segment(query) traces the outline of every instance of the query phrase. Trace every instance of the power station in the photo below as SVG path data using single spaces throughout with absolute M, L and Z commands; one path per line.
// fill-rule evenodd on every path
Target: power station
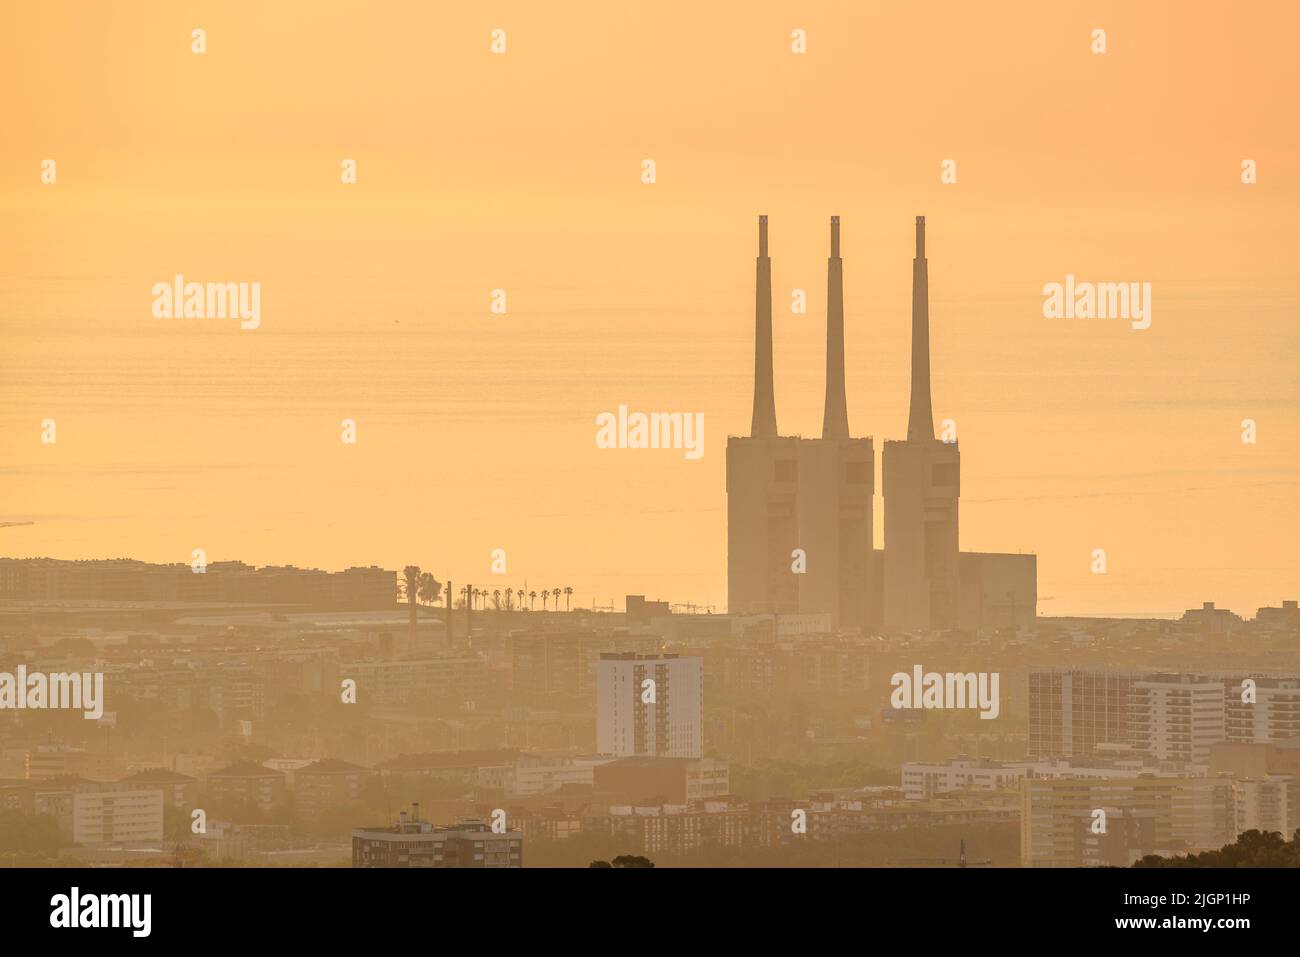
M 924 217 L 917 216 L 913 262 L 911 384 L 907 439 L 884 444 L 881 483 L 884 511 L 884 550 L 874 550 L 875 451 L 872 437 L 853 438 L 849 427 L 845 378 L 843 267 L 839 216 L 831 217 L 827 296 L 825 405 L 821 438 L 780 435 L 777 428 L 773 365 L 771 270 L 767 216 L 760 216 L 756 285 L 754 400 L 750 436 L 728 438 L 726 472 L 728 507 L 728 603 L 730 614 L 829 614 L 833 629 L 881 628 L 895 632 L 987 628 L 1031 623 L 1036 615 L 1036 559 L 1035 555 L 959 552 L 960 453 L 956 441 L 936 439 L 931 405 L 928 288 Z

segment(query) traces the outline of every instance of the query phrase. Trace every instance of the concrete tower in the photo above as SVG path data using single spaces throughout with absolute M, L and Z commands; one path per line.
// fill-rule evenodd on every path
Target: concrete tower
M 830 255 L 828 262 L 826 359 L 826 380 L 822 438 L 827 439 L 849 438 L 845 380 L 843 271 L 843 263 L 840 253 L 840 222 L 838 216 L 831 216 Z
M 762 214 L 759 218 L 759 250 L 756 269 L 755 355 L 754 391 L 751 436 L 769 438 L 778 436 L 774 394 L 772 312 L 771 275 L 771 262 L 768 250 L 768 217 Z
M 797 439 L 778 436 L 775 411 L 772 348 L 771 261 L 768 252 L 768 217 L 760 216 L 756 284 L 754 401 L 750 437 L 728 437 L 726 467 L 728 506 L 728 609 L 731 614 L 786 613 L 797 611 L 796 577 L 791 570 L 793 550 L 798 546 L 797 511 L 799 480 Z
M 826 387 L 822 438 L 799 440 L 799 546 L 806 552 L 807 570 L 796 577 L 800 613 L 830 613 L 833 627 L 858 627 L 868 623 L 872 551 L 872 502 L 874 491 L 874 454 L 872 438 L 850 438 L 845 385 L 843 262 L 840 253 L 840 220 L 836 215 L 831 219 L 828 279 L 826 350 Z
M 934 439 L 930 383 L 928 292 L 928 264 L 925 254 L 925 228 L 923 215 L 916 218 L 916 250 L 913 265 L 911 367 L 911 387 L 907 442 L 928 443 Z
M 885 525 L 883 620 L 886 627 L 901 630 L 957 628 L 960 597 L 958 527 L 958 504 L 960 485 L 960 460 L 957 442 L 947 443 L 935 439 L 930 387 L 928 284 L 924 217 L 916 217 L 916 250 L 913 266 L 911 391 L 907 441 L 885 442 L 882 472 Z

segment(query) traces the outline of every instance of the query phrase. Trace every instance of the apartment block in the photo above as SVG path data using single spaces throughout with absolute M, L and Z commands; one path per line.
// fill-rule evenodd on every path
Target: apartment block
M 1131 742 L 1135 750 L 1160 760 L 1185 764 L 1207 764 L 1210 746 L 1226 739 L 1223 681 L 1192 675 L 1146 675 L 1134 683 L 1131 705 Z
M 1128 745 L 1132 737 L 1131 700 L 1136 676 L 1132 673 L 1062 669 L 1032 671 L 1029 676 L 1029 732 L 1028 759 L 1035 760 L 1059 758 L 1084 759 L 1097 755 L 1105 746 Z
M 1224 680 L 1225 736 L 1227 741 L 1267 744 L 1300 737 L 1300 678 L 1256 677 L 1237 675 Z M 1248 680 L 1254 687 L 1246 685 Z
M 1026 777 L 1022 783 L 1021 836 L 1021 861 L 1025 867 L 1078 867 L 1107 862 L 1107 854 L 1099 849 L 1094 828 L 1098 810 L 1106 811 L 1105 826 L 1109 829 L 1114 810 L 1151 824 L 1132 825 L 1131 833 L 1148 843 L 1126 848 L 1135 858 L 1149 853 L 1182 854 L 1218 848 L 1231 841 L 1232 819 L 1231 779 L 1117 770 L 1103 776 Z
M 597 706 L 597 752 L 621 757 L 648 756 L 679 758 L 698 758 L 702 755 L 703 695 L 702 662 L 701 658 L 672 655 L 643 656 L 632 653 L 601 654 L 598 666 Z
M 114 844 L 149 845 L 161 843 L 163 836 L 163 791 L 153 788 L 136 790 L 76 791 L 72 799 L 72 841 L 83 846 L 93 846 Z

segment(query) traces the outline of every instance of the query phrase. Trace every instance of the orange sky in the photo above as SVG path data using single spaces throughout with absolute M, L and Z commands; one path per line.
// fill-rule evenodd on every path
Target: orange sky
M 778 417 L 783 433 L 820 429 L 828 216 L 843 216 L 850 426 L 881 441 L 905 434 L 912 217 L 928 216 L 935 417 L 957 420 L 962 450 L 962 548 L 1038 552 L 1042 614 L 1174 613 L 1207 599 L 1246 613 L 1300 594 L 1300 186 L 1300 68 L 1291 48 L 1300 20 L 1293 3 L 905 3 L 595 4 L 243 3 L 9 4 L 0 15 L 0 222 L 0 493 L 5 519 L 39 523 L 0 531 L 0 554 L 188 561 L 191 550 L 260 563 L 426 565 L 438 575 L 498 587 L 572 585 L 582 605 L 632 593 L 725 606 L 724 438 L 749 428 L 756 214 L 771 216 Z M 1042 318 L 1042 285 L 1067 275 L 1153 284 L 1153 327 Z M 174 276 L 262 283 L 262 328 L 151 317 L 151 288 Z M 623 403 L 635 410 L 704 412 L 705 455 L 595 448 L 595 416 Z M 509 575 L 489 575 L 491 549 L 507 549 Z M 808 315 L 789 314 L 790 289 L 808 290 Z M 508 315 L 489 313 L 491 289 L 507 290 Z M 358 421 L 358 445 L 339 442 L 339 421 Z M 1258 420 L 1259 444 L 1240 442 L 1241 419 Z M 1090 552 L 1107 550 L 1108 575 L 1089 574 Z M 358 184 L 339 183 L 342 159 L 358 161 Z M 490 30 L 507 30 L 507 54 L 490 54 Z M 940 184 L 939 162 L 956 159 L 958 183 Z M 1242 159 L 1257 160 L 1259 183 L 1240 183 Z M 1107 29 L 1108 53 L 1089 52 L 1093 28 Z M 792 29 L 807 30 L 808 54 L 790 53 Z M 656 159 L 658 183 L 639 182 L 642 159 Z M 58 444 L 39 442 L 44 418 L 57 420 Z M 207 30 L 207 53 L 190 52 L 192 28 Z M 57 161 L 57 184 L 40 183 L 44 158 Z

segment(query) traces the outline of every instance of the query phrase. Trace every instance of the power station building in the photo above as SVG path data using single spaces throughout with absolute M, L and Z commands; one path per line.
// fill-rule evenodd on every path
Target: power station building
M 1032 555 L 959 552 L 960 453 L 956 441 L 935 439 L 930 387 L 928 284 L 924 217 L 917 217 L 913 266 L 911 395 L 907 439 L 885 442 L 882 465 L 885 549 L 873 549 L 874 447 L 872 438 L 850 436 L 845 386 L 843 271 L 839 217 L 832 217 L 828 274 L 825 405 L 821 438 L 778 435 L 773 376 L 771 271 L 767 216 L 760 216 L 756 295 L 754 402 L 750 436 L 728 438 L 726 472 L 728 507 L 728 607 L 731 614 L 830 614 L 835 629 L 871 627 L 892 631 L 973 629 L 1030 623 L 1036 615 L 1036 558 Z
M 832 217 L 828 275 L 826 396 L 822 438 L 780 437 L 776 421 L 773 378 L 771 293 L 771 261 L 768 253 L 767 216 L 760 216 L 757 266 L 754 409 L 750 437 L 729 437 L 727 451 L 729 610 L 733 613 L 795 613 L 813 609 L 831 613 L 833 625 L 860 626 L 868 623 L 871 581 L 874 456 L 872 439 L 850 437 L 845 389 L 843 289 L 838 217 Z

